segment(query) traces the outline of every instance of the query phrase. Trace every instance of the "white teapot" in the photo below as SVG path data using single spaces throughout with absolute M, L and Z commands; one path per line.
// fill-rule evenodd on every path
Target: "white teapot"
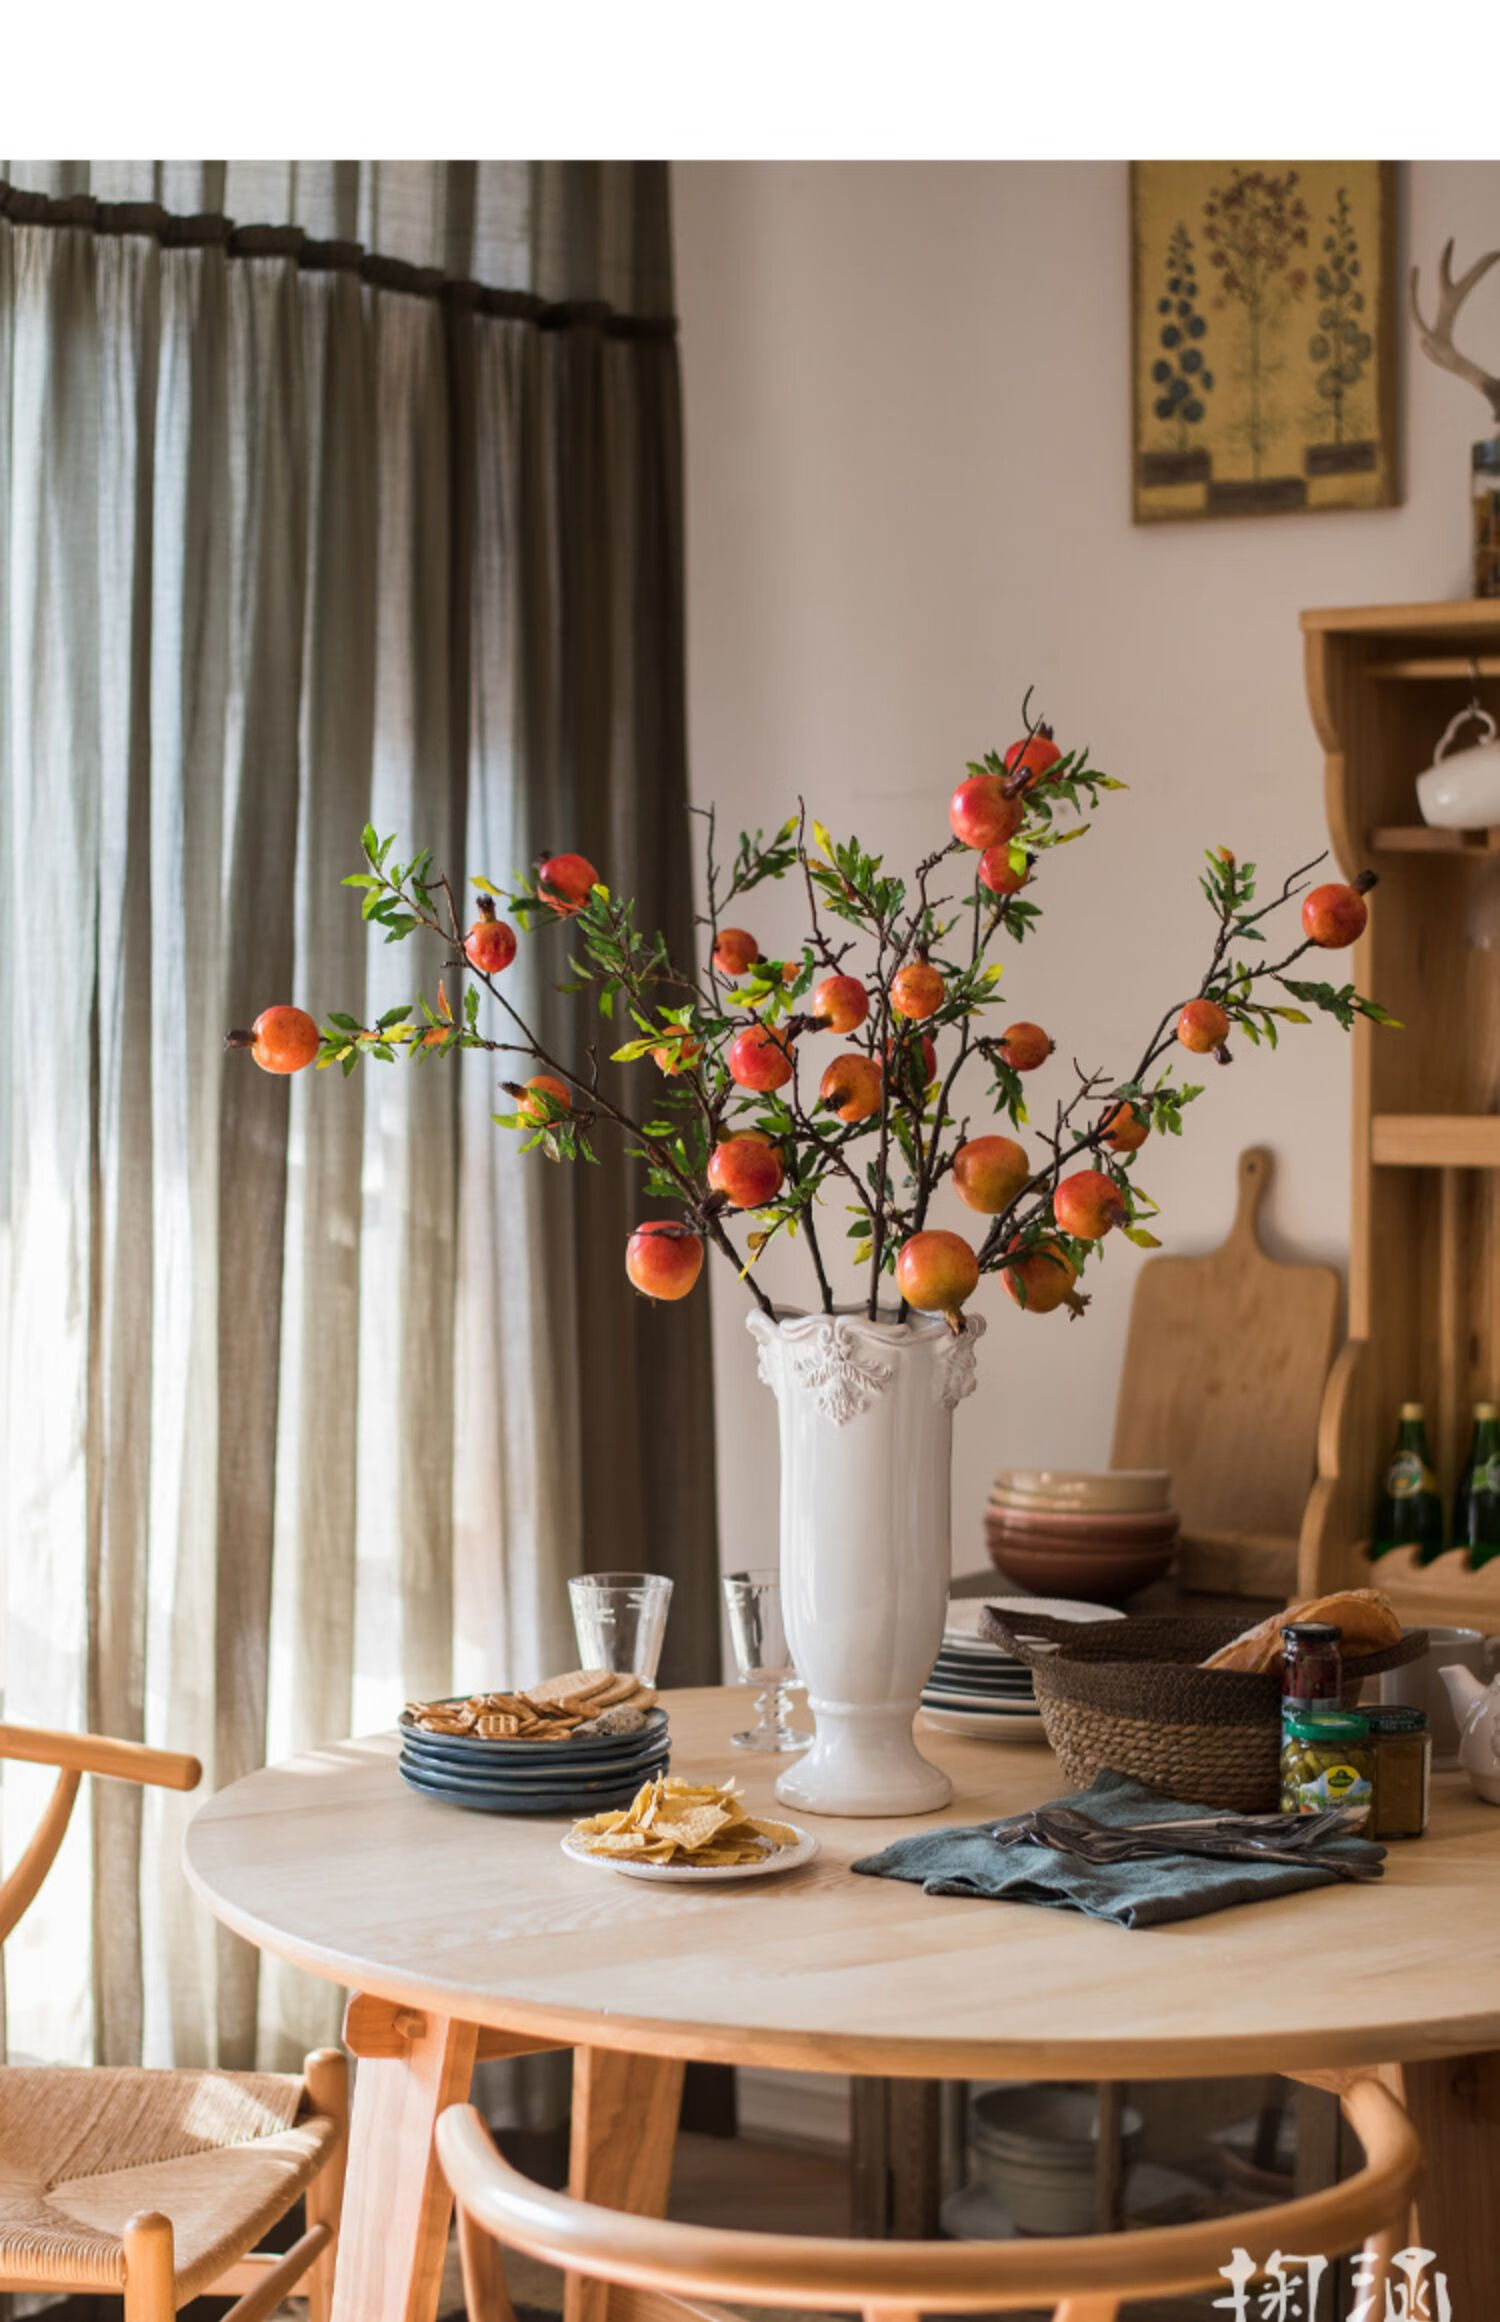
M 1453 717 L 1437 746 L 1432 766 L 1416 779 L 1420 815 L 1429 826 L 1465 829 L 1489 827 L 1500 823 L 1500 728 L 1476 698 Z M 1459 732 L 1470 723 L 1479 726 L 1483 739 L 1463 749 L 1453 748 Z
M 1479 1798 L 1500 1806 L 1500 1676 L 1486 1684 L 1460 1662 L 1445 1663 L 1438 1672 L 1447 1691 L 1460 1732 L 1459 1762 Z

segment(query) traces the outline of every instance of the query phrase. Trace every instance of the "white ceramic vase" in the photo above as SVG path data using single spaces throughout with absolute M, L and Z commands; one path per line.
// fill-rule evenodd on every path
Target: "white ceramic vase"
M 759 1344 L 759 1374 L 778 1396 L 781 1458 L 781 1584 L 789 1643 L 816 1722 L 816 1739 L 776 1783 L 780 1800 L 810 1812 L 850 1816 L 891 1816 L 936 1810 L 949 1801 L 952 1785 L 915 1746 L 913 1720 L 943 1634 L 950 1573 L 952 1412 L 975 1385 L 975 1347 L 986 1325 L 974 1317 L 955 1335 L 940 1316 L 870 1322 L 862 1310 L 769 1316 L 755 1309 L 747 1321 Z

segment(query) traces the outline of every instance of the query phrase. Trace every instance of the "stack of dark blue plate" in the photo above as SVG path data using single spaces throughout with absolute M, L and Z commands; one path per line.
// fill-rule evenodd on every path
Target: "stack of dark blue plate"
M 402 1716 L 399 1770 L 408 1785 L 427 1796 L 477 1811 L 500 1814 L 552 1814 L 580 1816 L 628 1805 L 643 1782 L 669 1771 L 670 1751 L 667 1713 L 657 1706 L 645 1712 L 644 1727 L 625 1734 L 576 1734 L 560 1740 L 485 1740 L 465 1734 L 434 1734 L 422 1730 Z

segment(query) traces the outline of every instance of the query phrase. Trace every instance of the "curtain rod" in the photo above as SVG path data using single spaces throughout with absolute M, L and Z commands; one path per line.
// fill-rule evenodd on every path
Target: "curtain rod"
M 353 240 L 317 240 L 297 226 L 239 226 L 222 213 L 177 214 L 148 202 L 106 202 L 89 195 L 53 197 L 22 190 L 0 180 L 0 218 L 16 225 L 82 229 L 101 235 L 145 234 L 167 249 L 221 248 L 231 258 L 283 257 L 294 261 L 302 271 L 349 271 L 370 287 L 436 299 L 489 316 L 530 321 L 543 331 L 592 326 L 615 338 L 670 341 L 677 336 L 677 318 L 629 314 L 602 300 L 549 301 L 534 293 L 504 289 L 371 251 Z

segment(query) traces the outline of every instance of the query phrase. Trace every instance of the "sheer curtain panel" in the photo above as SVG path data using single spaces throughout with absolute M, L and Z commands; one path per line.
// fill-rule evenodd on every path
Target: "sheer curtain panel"
M 0 1468 L 5 1554 L 4 1714 L 49 1725 L 91 1724 L 198 1752 L 215 1787 L 270 1757 L 390 1723 L 406 1693 L 529 1679 L 574 1657 L 563 1580 L 582 1567 L 647 1564 L 676 1576 L 667 1675 L 696 1678 L 717 1667 L 707 1307 L 667 1314 L 633 1298 L 620 1259 L 641 1195 L 626 1168 L 556 1169 L 496 1131 L 489 1060 L 276 1082 L 221 1044 L 271 1000 L 376 1013 L 435 981 L 439 960 L 368 943 L 345 874 L 367 817 L 470 879 L 576 845 L 681 944 L 692 940 L 683 738 L 679 418 L 665 173 L 651 164 L 0 164 L 0 861 L 8 930 L 0 961 Z M 94 1819 L 5 1960 L 11 2055 L 276 2065 L 331 2031 L 337 1999 L 215 1929 L 176 1868 L 185 1802 L 95 1788 Z M 564 1031 L 554 955 L 523 947 L 515 982 L 546 1024 Z M 4 1773 L 4 1851 L 13 1860 L 38 1803 L 28 1768 Z

